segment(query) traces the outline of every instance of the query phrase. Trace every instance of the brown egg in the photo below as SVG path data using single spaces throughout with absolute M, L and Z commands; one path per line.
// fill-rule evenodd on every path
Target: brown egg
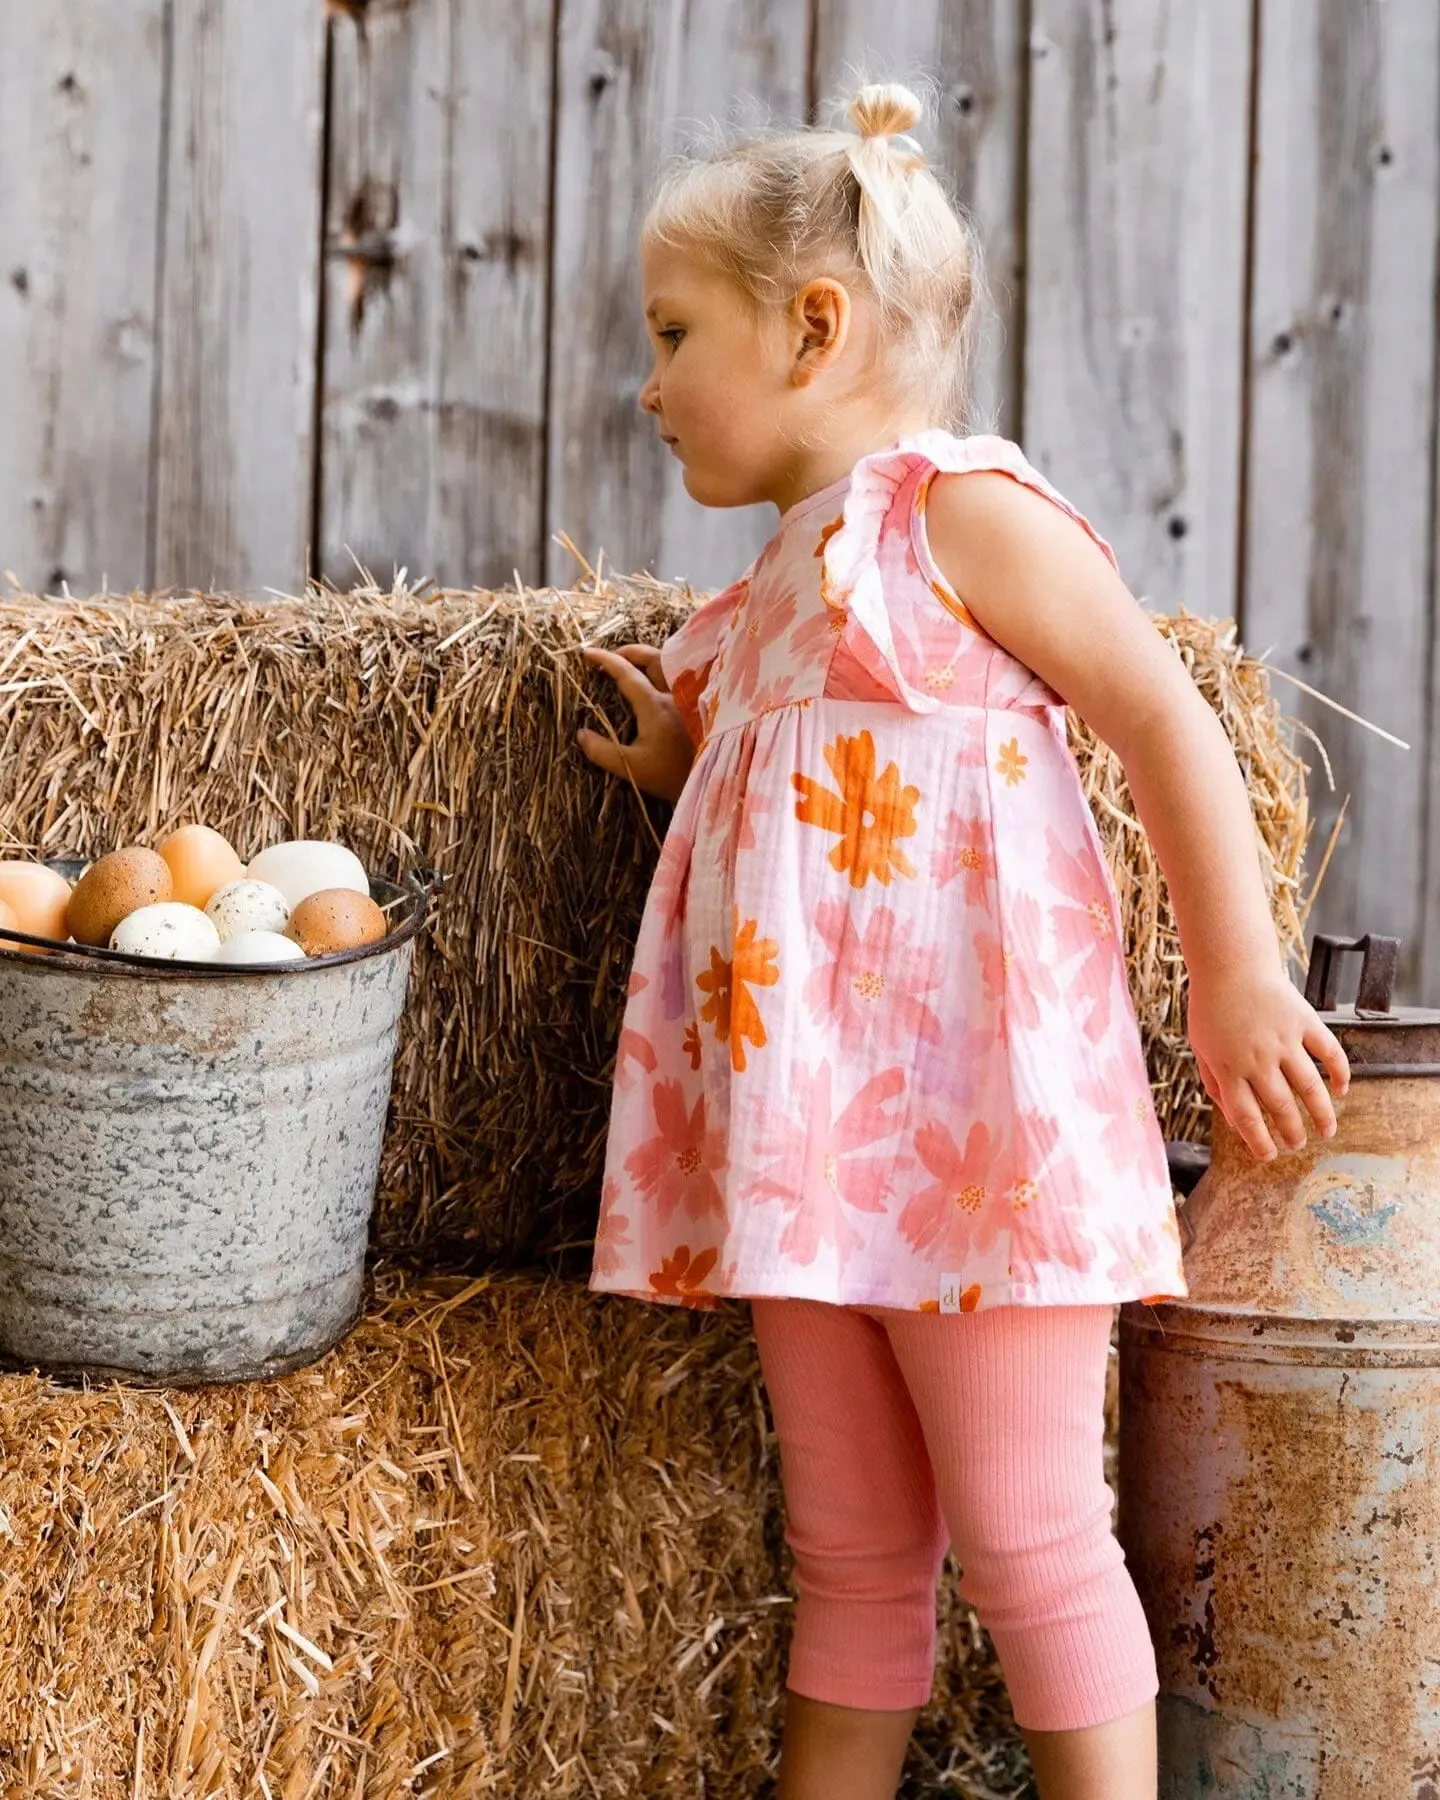
M 9 904 L 0 899 L 0 931 L 16 931 L 20 930 L 19 920 L 17 915 Z
M 203 910 L 218 889 L 244 877 L 244 866 L 231 844 L 219 833 L 204 825 L 192 824 L 180 827 L 160 844 L 159 849 L 171 872 L 174 900 Z
M 323 956 L 377 942 L 387 934 L 385 915 L 373 900 L 351 889 L 324 889 L 301 901 L 292 913 L 284 934 L 298 944 L 308 956 Z
M 16 922 L 12 928 L 33 936 L 51 938 L 63 944 L 67 936 L 66 911 L 71 895 L 70 884 L 57 872 L 35 861 L 0 861 L 0 900 L 14 916 Z M 31 946 L 11 945 L 10 949 L 35 954 L 44 954 Z
M 81 878 L 71 893 L 67 917 L 70 933 L 78 943 L 106 947 L 117 924 L 142 906 L 172 901 L 174 884 L 168 864 L 156 851 L 133 846 L 113 852 L 98 859 Z

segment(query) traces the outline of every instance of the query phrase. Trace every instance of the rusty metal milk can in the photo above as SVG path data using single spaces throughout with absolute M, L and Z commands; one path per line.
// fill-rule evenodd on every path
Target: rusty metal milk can
M 1440 1047 L 1440 1012 L 1390 1006 L 1397 942 L 1373 936 L 1354 941 L 1317 937 L 1306 994 L 1342 1042 L 1353 1072 L 1348 1095 L 1336 1099 L 1337 1135 L 1260 1164 L 1216 1109 L 1211 1166 L 1184 1209 L 1190 1224 L 1186 1301 L 1121 1309 L 1119 1528 L 1159 1658 L 1160 1800 L 1440 1800 Z M 1335 1008 L 1336 960 L 1351 949 L 1365 957 L 1355 1007 Z

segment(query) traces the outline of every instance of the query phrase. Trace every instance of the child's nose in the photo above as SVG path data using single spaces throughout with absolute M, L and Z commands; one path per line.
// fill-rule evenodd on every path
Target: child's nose
M 653 371 L 639 391 L 638 402 L 639 409 L 643 412 L 659 414 L 659 404 L 658 382 Z

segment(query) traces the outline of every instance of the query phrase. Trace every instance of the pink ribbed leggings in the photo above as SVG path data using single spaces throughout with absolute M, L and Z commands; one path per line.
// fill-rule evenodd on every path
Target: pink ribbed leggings
M 967 1315 L 939 1315 L 784 1298 L 756 1298 L 751 1313 L 777 1435 L 798 1595 L 786 1685 L 797 1694 L 842 1706 L 902 1710 L 928 1701 L 934 1668 L 936 1578 L 950 1540 L 964 1572 L 960 1590 L 992 1635 L 1019 1725 L 1032 1730 L 1065 1730 L 1117 1720 L 1157 1695 L 1156 1664 L 1145 1618 L 1110 1523 L 1111 1494 L 1103 1475 L 1103 1406 L 1111 1306 L 998 1307 Z

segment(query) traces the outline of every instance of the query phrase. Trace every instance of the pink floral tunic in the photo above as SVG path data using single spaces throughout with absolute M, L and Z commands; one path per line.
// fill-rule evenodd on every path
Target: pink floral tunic
M 930 558 L 924 521 L 927 486 L 936 471 L 1000 470 L 1044 494 L 1111 550 L 1006 440 L 930 431 L 863 459 L 848 478 L 794 506 L 744 578 L 697 609 L 662 648 L 662 668 L 699 749 L 661 853 L 640 930 L 618 1053 L 592 1288 L 694 1306 L 725 1296 L 785 1295 L 936 1311 L 1184 1296 L 1186 1292 L 1170 1182 L 1127 983 L 1117 904 L 1053 690 L 981 630 Z

